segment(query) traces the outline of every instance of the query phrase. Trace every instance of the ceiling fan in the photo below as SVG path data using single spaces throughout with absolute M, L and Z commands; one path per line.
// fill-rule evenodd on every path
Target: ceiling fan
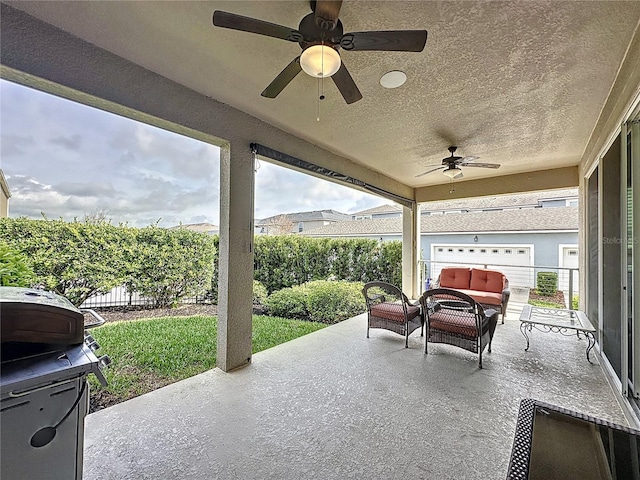
M 447 148 L 452 155 L 444 158 L 441 165 L 427 165 L 427 167 L 437 167 L 419 174 L 415 177 L 420 177 L 438 170 L 443 170 L 443 174 L 452 179 L 462 178 L 463 174 L 459 166 L 489 168 L 496 169 L 500 167 L 500 164 L 484 163 L 478 163 L 474 162 L 480 157 L 474 156 L 470 156 L 462 157 L 453 155 L 457 151 L 457 146 L 451 146 Z
M 291 61 L 260 95 L 273 99 L 303 70 L 310 75 L 317 78 L 331 77 L 348 105 L 361 99 L 362 95 L 340 57 L 338 52 L 339 48 L 352 51 L 396 51 L 421 52 L 425 47 L 427 36 L 427 30 L 372 31 L 343 33 L 343 24 L 338 17 L 343 0 L 312 0 L 310 3 L 312 12 L 301 19 L 297 30 L 257 19 L 221 11 L 214 11 L 213 22 L 215 26 L 248 32 L 298 43 L 302 49 L 302 53 Z

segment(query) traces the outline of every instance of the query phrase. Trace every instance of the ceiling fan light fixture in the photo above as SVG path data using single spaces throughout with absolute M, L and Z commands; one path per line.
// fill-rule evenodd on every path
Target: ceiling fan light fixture
M 300 64 L 304 72 L 315 78 L 323 78 L 332 76 L 338 71 L 341 65 L 341 58 L 337 51 L 331 47 L 320 44 L 311 46 L 304 50 L 300 56 Z
M 444 170 L 443 173 L 446 176 L 452 179 L 461 174 L 462 174 L 462 170 L 456 166 L 452 166 Z
M 397 70 L 393 71 L 386 72 L 381 78 L 379 83 L 385 88 L 390 89 L 397 88 L 401 86 L 406 82 L 407 78 L 406 74 L 404 72 Z

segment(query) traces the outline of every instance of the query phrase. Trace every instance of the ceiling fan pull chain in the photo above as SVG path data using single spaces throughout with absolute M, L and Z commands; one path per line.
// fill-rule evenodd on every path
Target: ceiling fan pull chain
M 325 79 L 324 70 L 324 40 L 322 44 L 322 49 L 323 51 L 321 60 L 322 64 L 322 70 L 323 74 L 321 78 L 321 92 L 319 96 L 319 100 L 323 100 L 325 99 L 324 90 L 324 77 Z
M 321 121 L 320 120 L 320 100 L 324 100 L 325 97 L 324 92 L 324 74 L 318 78 L 318 90 L 317 113 L 317 122 Z M 321 45 L 322 50 L 321 61 L 321 71 L 324 72 L 324 39 Z
M 321 87 L 320 86 L 321 78 L 318 78 L 318 87 L 317 108 L 317 122 L 321 121 L 320 120 L 320 99 L 321 95 L 320 90 Z

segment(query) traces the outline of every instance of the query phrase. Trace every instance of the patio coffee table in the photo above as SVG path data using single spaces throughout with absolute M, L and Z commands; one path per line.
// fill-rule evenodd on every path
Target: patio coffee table
M 592 364 L 589 355 L 595 344 L 595 329 L 590 322 L 584 312 L 576 310 L 558 309 L 525 305 L 520 316 L 520 329 L 527 341 L 527 346 L 524 351 L 528 351 L 530 344 L 527 332 L 531 332 L 533 328 L 543 332 L 550 332 L 559 333 L 566 336 L 576 334 L 579 339 L 582 332 L 588 341 L 586 352 L 587 360 Z

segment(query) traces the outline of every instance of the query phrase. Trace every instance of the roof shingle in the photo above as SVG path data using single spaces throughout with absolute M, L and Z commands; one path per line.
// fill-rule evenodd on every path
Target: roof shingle
M 478 232 L 549 231 L 577 231 L 579 223 L 578 207 L 557 207 L 555 208 L 533 208 L 518 210 L 488 211 L 478 211 L 474 212 L 421 216 L 421 233 L 455 233 Z M 402 217 L 387 218 L 340 222 L 308 231 L 303 235 L 312 236 L 334 236 L 357 235 L 402 234 Z

